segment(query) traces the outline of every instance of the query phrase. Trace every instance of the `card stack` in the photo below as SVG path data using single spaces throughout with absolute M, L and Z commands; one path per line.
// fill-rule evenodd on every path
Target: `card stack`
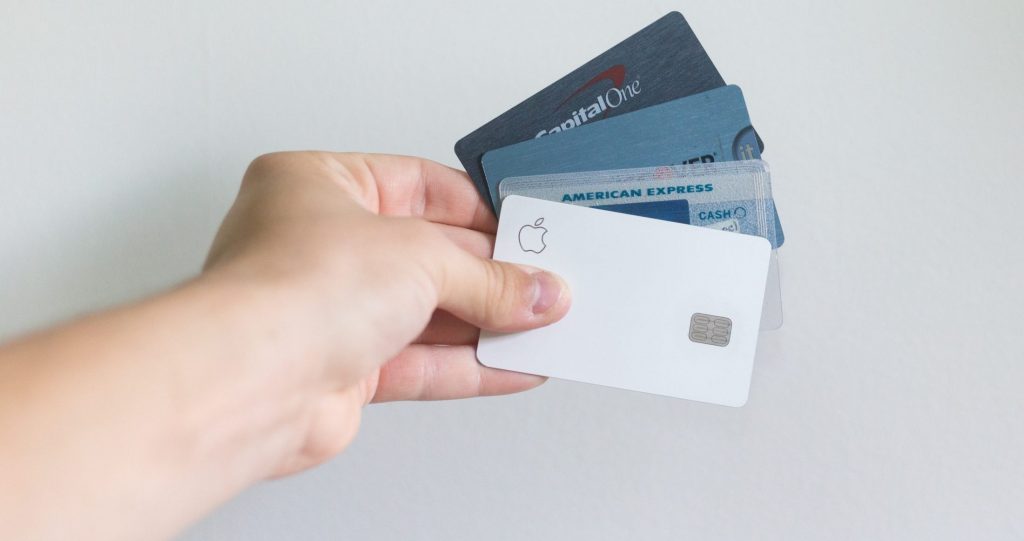
M 682 14 L 671 12 L 456 142 L 455 152 L 483 198 L 499 213 L 503 196 L 521 195 L 766 237 L 773 248 L 760 330 L 779 329 L 782 319 L 777 250 L 785 240 L 771 193 L 768 166 L 761 160 L 764 145 L 751 123 L 742 91 L 736 85 L 727 85 Z

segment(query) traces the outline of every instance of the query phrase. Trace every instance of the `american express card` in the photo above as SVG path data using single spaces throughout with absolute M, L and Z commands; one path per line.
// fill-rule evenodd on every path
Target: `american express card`
M 767 164 L 759 159 L 746 161 L 557 174 L 505 178 L 497 190 L 502 198 L 512 194 L 590 207 L 611 206 L 634 205 L 628 213 L 654 217 L 662 211 L 660 206 L 653 206 L 648 213 L 644 205 L 686 200 L 689 224 L 739 232 L 766 238 L 775 249 L 779 245 L 774 219 L 775 213 Z
M 679 223 L 690 224 L 690 218 L 689 205 L 686 199 L 668 200 L 637 203 L 621 203 L 594 205 L 593 208 L 652 218 Z

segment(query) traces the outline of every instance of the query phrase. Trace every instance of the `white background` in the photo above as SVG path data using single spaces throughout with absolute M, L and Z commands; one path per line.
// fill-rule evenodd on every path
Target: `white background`
M 0 8 L 0 337 L 159 290 L 194 274 L 249 160 L 265 150 L 314 148 L 416 154 L 454 165 L 453 141 L 671 9 L 683 11 L 727 80 L 743 86 L 755 124 L 766 141 L 787 241 L 783 253 L 784 329 L 762 336 L 749 405 L 733 409 L 557 381 L 525 395 L 472 401 L 372 406 L 355 446 L 333 462 L 306 474 L 252 489 L 183 535 L 185 539 L 1005 539 L 1024 537 L 1024 344 L 1021 129 L 1024 124 L 1024 4 L 1018 1 L 833 2 L 503 2 L 194 2 L 4 2 Z

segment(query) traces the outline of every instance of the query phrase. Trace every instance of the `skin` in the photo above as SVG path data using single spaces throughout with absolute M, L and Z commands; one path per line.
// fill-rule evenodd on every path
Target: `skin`
M 376 401 L 448 399 L 511 393 L 537 387 L 544 378 L 486 368 L 477 362 L 473 348 L 480 328 L 513 332 L 547 325 L 563 317 L 571 297 L 562 279 L 544 271 L 490 260 L 496 221 L 464 173 L 430 161 L 394 156 L 303 152 L 263 155 L 250 165 L 236 200 L 217 235 L 202 273 L 171 291 L 22 338 L 0 348 L 0 539 L 148 539 L 169 537 L 252 484 L 312 467 L 343 451 L 356 435 L 363 406 Z

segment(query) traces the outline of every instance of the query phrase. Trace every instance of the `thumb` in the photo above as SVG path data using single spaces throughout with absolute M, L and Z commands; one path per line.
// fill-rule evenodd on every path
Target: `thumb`
M 459 318 L 483 329 L 510 332 L 545 326 L 563 318 L 572 302 L 569 287 L 559 276 L 541 269 L 477 257 L 453 245 L 449 256 L 435 260 L 441 266 L 437 274 L 438 306 Z

